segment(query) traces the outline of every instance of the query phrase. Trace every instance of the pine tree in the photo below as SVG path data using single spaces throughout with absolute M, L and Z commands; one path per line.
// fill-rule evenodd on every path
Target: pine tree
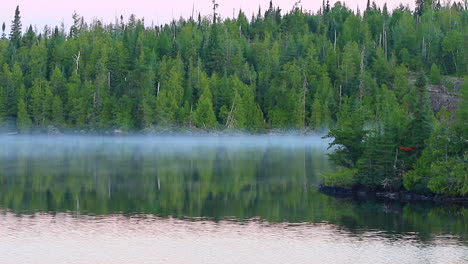
M 4 63 L 3 68 L 3 72 L 1 77 L 2 85 L 4 88 L 3 93 L 4 91 L 4 115 L 7 117 L 14 117 L 16 113 L 15 108 L 16 103 L 14 102 L 15 98 L 15 92 L 12 74 L 8 65 Z
M 317 85 L 318 86 L 314 96 L 313 102 L 311 106 L 311 113 L 310 126 L 315 129 L 319 130 L 328 128 L 331 124 L 331 108 L 335 103 L 333 99 L 331 81 L 326 71 L 322 72 L 322 73 Z
M 6 39 L 6 35 L 5 32 L 6 26 L 4 21 L 2 24 L 2 33 L 1 38 L 2 40 Z
M 314 129 L 318 130 L 324 127 L 325 123 L 322 119 L 324 115 L 322 107 L 321 99 L 319 96 L 315 96 L 313 103 L 311 107 L 311 114 L 310 127 Z
M 62 101 L 59 96 L 58 97 L 57 95 L 53 97 L 52 112 L 52 116 L 51 116 L 53 124 L 60 126 L 62 126 L 64 123 L 65 122 L 63 105 Z
M 413 104 L 413 118 L 410 122 L 408 129 L 408 142 L 410 146 L 415 148 L 415 157 L 419 156 L 425 146 L 425 140 L 431 135 L 433 118 L 433 114 L 429 104 L 429 100 L 426 86 L 426 82 L 424 74 L 420 73 L 417 78 L 415 85 L 416 87 L 416 91 L 415 98 L 412 98 Z
M 22 27 L 20 14 L 19 7 L 18 5 L 15 10 L 15 13 L 14 18 L 11 25 L 10 36 L 10 44 L 15 48 L 19 48 L 21 43 L 21 31 Z
M 201 94 L 194 113 L 194 122 L 197 127 L 207 129 L 211 129 L 216 128 L 217 124 L 216 117 L 213 108 L 212 97 L 209 85 L 209 80 L 205 73 L 203 73 L 200 78 L 200 82 L 199 82 L 197 87 Z
M 176 102 L 175 97 L 171 91 L 166 90 L 162 90 L 159 94 L 156 99 L 156 116 L 157 122 L 159 126 L 166 127 L 171 125 L 175 123 L 176 117 L 176 113 L 178 109 L 177 100 Z
M 57 67 L 53 70 L 51 77 L 50 78 L 50 84 L 52 91 L 54 95 L 58 95 L 61 98 L 66 98 L 66 80 L 63 75 L 61 70 Z
M 43 112 L 43 121 L 42 125 L 45 126 L 51 124 L 54 118 L 54 105 L 54 97 L 52 91 L 52 89 L 48 83 L 48 82 L 44 81 L 41 85 L 43 86 L 43 102 L 42 110 Z M 59 114 L 60 110 L 58 108 L 56 114 Z M 56 118 L 60 119 L 62 117 L 58 116 Z M 59 107 L 58 104 L 57 107 Z
M 134 126 L 133 127 L 132 111 L 131 104 L 131 100 L 128 96 L 124 95 L 119 101 L 118 109 L 117 107 L 115 110 L 115 122 L 118 128 L 123 129 L 121 130 L 127 131 L 131 130 Z
M 31 89 L 31 98 L 29 108 L 31 112 L 31 116 L 33 121 L 35 125 L 42 125 L 44 122 L 45 117 L 44 116 L 44 98 L 43 85 L 43 81 L 36 79 L 34 82 L 33 86 Z
M 234 91 L 234 97 L 232 103 L 226 122 L 227 128 L 232 128 L 256 131 L 263 128 L 263 115 L 258 104 L 255 101 L 255 96 L 252 87 L 244 83 L 237 77 L 233 76 L 230 83 Z
M 329 133 L 324 137 L 333 138 L 333 142 L 329 144 L 329 148 L 336 146 L 338 147 L 329 155 L 332 162 L 339 166 L 351 169 L 355 169 L 357 162 L 362 155 L 364 148 L 363 142 L 367 132 L 364 128 L 364 121 L 359 109 L 355 109 L 352 105 L 351 99 L 345 96 L 339 113 L 336 127 L 330 129 Z
M 16 123 L 17 127 L 22 133 L 26 133 L 30 132 L 32 126 L 32 122 L 26 109 L 26 105 L 23 98 L 20 98 L 18 104 L 18 110 Z
M 80 112 L 81 98 L 82 96 L 80 92 L 81 88 L 81 82 L 77 73 L 74 71 L 72 75 L 69 79 L 67 85 L 67 97 L 68 99 L 65 104 L 66 108 L 65 115 L 68 123 L 73 125 L 77 125 Z

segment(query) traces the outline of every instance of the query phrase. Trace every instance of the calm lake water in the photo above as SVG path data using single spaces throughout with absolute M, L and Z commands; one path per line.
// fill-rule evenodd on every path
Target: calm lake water
M 441 207 L 428 204 L 413 204 L 362 202 L 338 199 L 318 193 L 316 185 L 320 179 L 320 175 L 330 169 L 326 156 L 327 142 L 315 136 L 187 137 L 0 137 L 0 263 L 245 263 L 468 263 L 468 209 L 454 206 Z

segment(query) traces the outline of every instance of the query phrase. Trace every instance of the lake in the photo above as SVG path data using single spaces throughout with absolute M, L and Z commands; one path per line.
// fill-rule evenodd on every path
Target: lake
M 86 136 L 38 137 L 0 137 L 0 263 L 375 263 L 468 263 L 468 209 L 463 207 L 345 200 L 324 195 L 317 191 L 320 175 L 331 169 L 326 156 L 328 142 L 317 136 L 221 136 L 100 137 Z

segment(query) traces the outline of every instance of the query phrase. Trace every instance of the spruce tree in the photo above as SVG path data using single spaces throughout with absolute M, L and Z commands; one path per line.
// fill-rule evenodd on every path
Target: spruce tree
M 43 81 L 36 79 L 34 82 L 33 86 L 31 89 L 31 98 L 29 108 L 31 112 L 31 116 L 33 121 L 35 125 L 42 125 L 44 122 L 45 117 L 44 116 L 44 96 Z
M 19 48 L 21 43 L 21 33 L 22 27 L 20 14 L 19 7 L 18 5 L 15 10 L 15 13 L 14 18 L 11 25 L 10 36 L 10 45 L 15 48 Z
M 432 111 L 430 105 L 426 85 L 426 81 L 425 77 L 423 73 L 419 73 L 415 84 L 416 88 L 416 92 L 415 97 L 412 98 L 413 104 L 413 117 L 409 124 L 407 132 L 408 139 L 407 143 L 412 147 L 415 148 L 415 157 L 418 157 L 424 148 L 425 146 L 425 140 L 431 135 L 432 127 L 433 127 L 432 123 L 434 119 Z
M 55 125 L 61 126 L 63 125 L 65 120 L 64 116 L 64 112 L 63 105 L 62 101 L 59 96 L 58 97 L 57 95 L 53 97 L 52 112 L 52 123 Z
M 15 86 L 15 83 L 18 84 L 18 78 L 14 78 L 13 74 L 10 70 L 10 68 L 7 64 L 3 64 L 3 73 L 1 77 L 2 83 L 4 87 L 5 99 L 5 112 L 6 116 L 11 117 L 15 117 L 17 112 L 17 98 Z M 18 74 L 18 71 L 15 72 Z M 19 76 L 14 76 L 17 77 Z
M 198 85 L 198 89 L 201 93 L 199 101 L 197 103 L 196 109 L 194 113 L 194 122 L 197 127 L 207 129 L 211 129 L 216 128 L 217 124 L 216 117 L 213 108 L 212 97 L 209 85 L 209 81 L 207 76 L 203 73 L 201 76 L 200 81 Z
M 1 38 L 2 40 L 6 39 L 6 35 L 5 32 L 6 26 L 4 21 L 2 24 L 2 33 Z
M 32 126 L 32 122 L 27 111 L 26 106 L 26 105 L 23 98 L 20 98 L 18 104 L 18 111 L 17 116 L 16 123 L 18 130 L 22 132 L 22 133 L 26 133 L 30 132 Z
M 336 146 L 337 148 L 329 155 L 332 162 L 339 166 L 350 169 L 354 169 L 364 150 L 364 146 L 363 143 L 367 132 L 364 128 L 364 121 L 360 112 L 360 109 L 356 109 L 352 104 L 352 100 L 345 96 L 339 113 L 336 127 L 330 129 L 329 133 L 324 137 L 329 138 L 333 138 L 333 141 L 330 143 L 329 148 Z

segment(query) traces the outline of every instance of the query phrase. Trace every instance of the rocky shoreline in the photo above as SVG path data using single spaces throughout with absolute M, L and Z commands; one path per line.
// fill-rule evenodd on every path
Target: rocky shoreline
M 464 207 L 468 207 L 468 197 L 453 197 L 444 195 L 432 194 L 419 193 L 407 191 L 391 191 L 373 190 L 365 187 L 347 188 L 336 186 L 326 186 L 321 184 L 318 186 L 321 193 L 338 198 L 349 198 L 359 200 L 370 200 L 389 201 L 409 203 L 431 203 L 445 205 L 460 205 Z

